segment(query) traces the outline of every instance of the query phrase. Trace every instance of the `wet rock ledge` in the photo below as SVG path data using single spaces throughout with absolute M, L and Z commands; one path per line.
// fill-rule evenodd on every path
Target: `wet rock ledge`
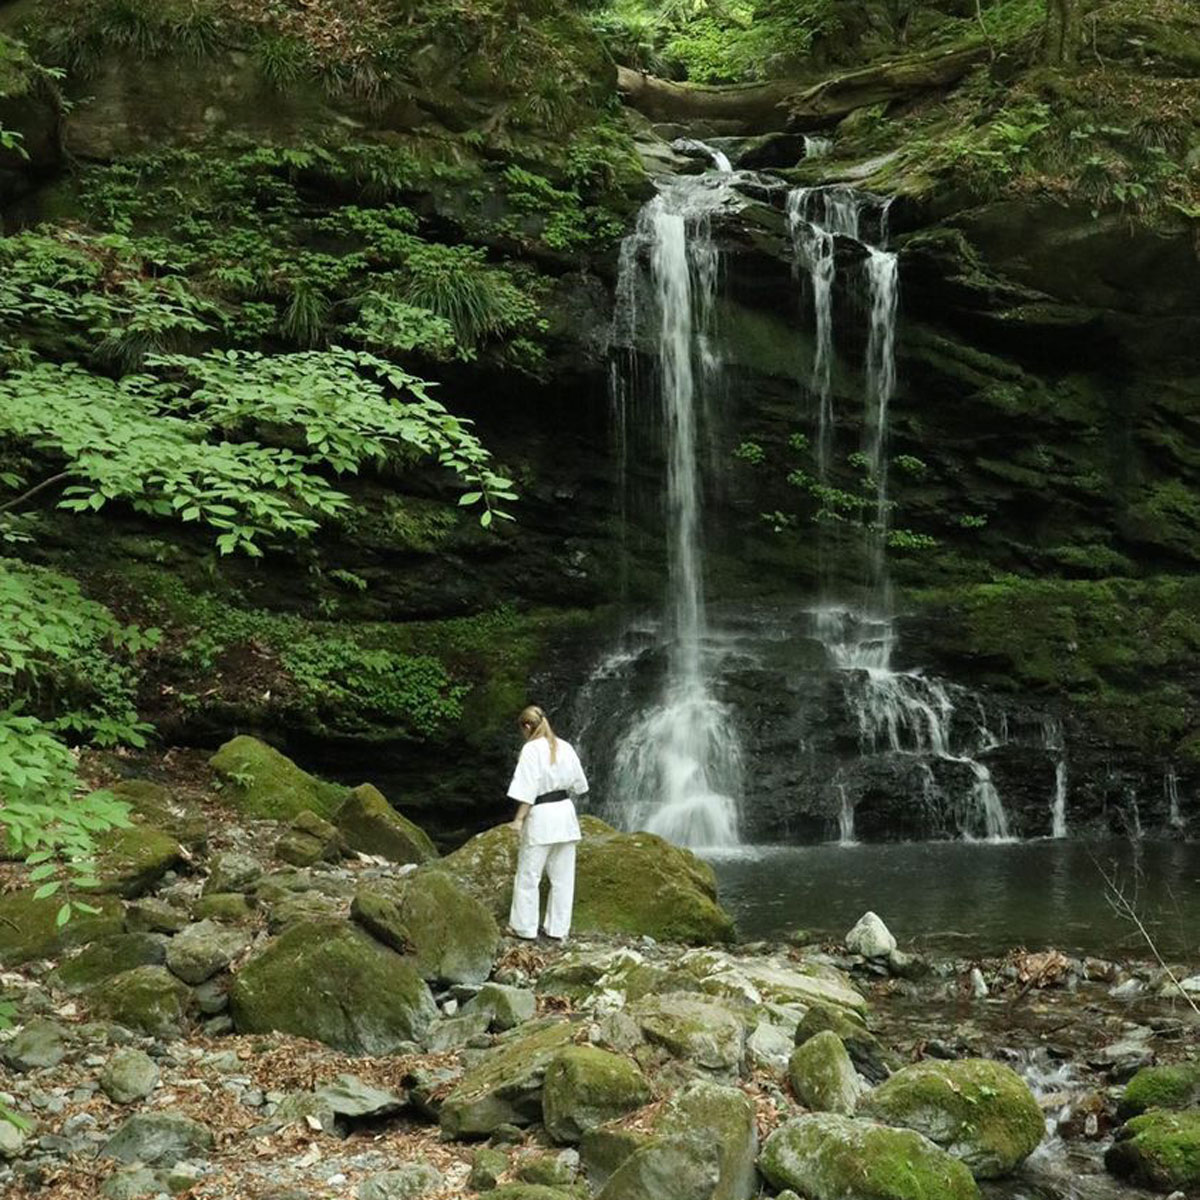
M 648 834 L 625 835 L 589 818 L 580 850 L 576 933 L 569 945 L 518 942 L 501 936 L 517 845 L 510 829 L 490 829 L 447 856 L 371 785 L 348 790 L 313 778 L 264 744 L 238 737 L 206 764 L 114 785 L 135 813 L 135 825 L 105 842 L 99 911 L 56 925 L 57 899 L 37 900 L 19 865 L 5 865 L 0 906 L 0 994 L 14 1014 L 0 1038 L 0 1190 L 15 1197 L 354 1197 L 358 1200 L 437 1200 L 482 1194 L 501 1200 L 742 1200 L 755 1196 L 841 1200 L 956 1200 L 976 1197 L 1067 1196 L 1084 1174 L 1095 1196 L 1196 1192 L 1200 1185 L 1200 1081 L 1195 1016 L 1183 991 L 1160 973 L 1050 953 L 993 962 L 934 963 L 900 946 L 879 917 L 867 913 L 840 945 L 738 945 L 706 864 Z

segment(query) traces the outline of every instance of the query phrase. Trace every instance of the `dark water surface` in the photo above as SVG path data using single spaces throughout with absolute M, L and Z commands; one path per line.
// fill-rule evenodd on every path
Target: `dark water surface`
M 719 880 L 721 900 L 735 917 L 743 939 L 781 938 L 803 928 L 820 937 L 843 935 L 865 910 L 875 910 L 884 920 L 902 945 L 967 955 L 999 953 L 1018 945 L 1100 955 L 1150 957 L 1148 948 L 1130 921 L 1119 916 L 1107 899 L 1101 868 L 1120 883 L 1164 955 L 1193 960 L 1200 956 L 1200 841 L 1155 842 L 1048 840 L 1002 844 L 954 842 L 749 848 L 734 855 L 711 859 Z

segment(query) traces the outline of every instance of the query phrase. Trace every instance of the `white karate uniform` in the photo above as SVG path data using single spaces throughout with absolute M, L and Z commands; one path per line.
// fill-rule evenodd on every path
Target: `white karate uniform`
M 520 937 L 537 937 L 539 917 L 539 887 L 543 873 L 549 876 L 550 886 L 545 923 L 547 935 L 564 939 L 569 933 L 573 904 L 576 846 L 582 835 L 572 799 L 533 804 L 537 796 L 562 789 L 577 797 L 587 794 L 588 784 L 575 748 L 559 737 L 555 762 L 551 764 L 549 740 L 539 737 L 525 742 L 507 793 L 510 799 L 533 806 L 524 820 L 509 919 L 511 930 Z

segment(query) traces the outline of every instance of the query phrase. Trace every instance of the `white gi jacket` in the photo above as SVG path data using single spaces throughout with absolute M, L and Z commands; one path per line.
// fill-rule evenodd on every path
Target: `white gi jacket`
M 564 789 L 576 796 L 586 795 L 588 784 L 576 751 L 567 741 L 558 737 L 556 763 L 550 763 L 550 743 L 544 736 L 528 740 L 523 747 L 507 794 L 510 799 L 533 806 L 524 821 L 523 840 L 528 845 L 544 845 L 581 840 L 581 831 L 572 799 L 534 804 L 537 795 Z

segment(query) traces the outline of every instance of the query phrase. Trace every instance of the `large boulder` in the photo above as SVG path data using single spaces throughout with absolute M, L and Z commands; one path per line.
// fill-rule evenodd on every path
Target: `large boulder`
M 806 1115 L 788 1122 L 768 1135 L 758 1162 L 759 1171 L 775 1189 L 791 1188 L 809 1200 L 978 1200 L 979 1191 L 972 1175 L 963 1164 L 918 1133 L 835 1114 Z
M 256 738 L 240 735 L 223 744 L 209 761 L 224 781 L 224 794 L 238 811 L 245 817 L 290 820 L 307 810 L 329 817 L 346 793 L 346 787 L 326 782 L 310 775 L 277 750 Z
M 127 804 L 135 815 L 147 825 L 168 835 L 189 849 L 201 849 L 207 844 L 209 823 L 200 807 L 175 796 L 166 786 L 146 780 L 124 780 L 111 785 L 109 789 L 118 799 Z
M 178 1113 L 137 1114 L 128 1118 L 101 1150 L 102 1155 L 124 1162 L 139 1162 L 147 1165 L 170 1167 L 182 1159 L 188 1158 L 210 1151 L 214 1143 L 211 1131 L 201 1123 Z
M 872 911 L 867 911 L 847 934 L 845 940 L 847 949 L 851 952 L 869 958 L 884 958 L 897 949 L 897 941 L 880 917 Z
M 1200 1105 L 1200 1062 L 1184 1062 L 1179 1064 L 1148 1067 L 1137 1072 L 1126 1086 L 1119 1105 L 1119 1114 L 1123 1117 L 1134 1116 L 1153 1108 L 1178 1110 Z
M 163 966 L 142 966 L 112 976 L 94 987 L 88 994 L 88 1000 L 94 1011 L 136 1031 L 158 1037 L 179 1036 L 191 999 L 190 990 Z
M 413 947 L 418 968 L 427 980 L 463 984 L 482 983 L 489 975 L 496 957 L 500 939 L 499 927 L 491 912 L 453 877 L 436 868 L 416 872 L 406 883 L 399 901 L 399 918 Z
M 854 1113 L 860 1090 L 857 1074 L 844 1045 L 834 1032 L 827 1030 L 816 1034 L 794 1049 L 788 1064 L 788 1075 L 794 1094 L 801 1104 L 810 1110 L 850 1115 Z
M 526 1126 L 542 1119 L 542 1093 L 546 1072 L 550 1064 L 571 1041 L 578 1027 L 566 1021 L 550 1019 L 513 1030 L 469 1068 L 443 1101 L 439 1118 L 443 1133 L 452 1138 L 489 1135 L 503 1124 Z
M 64 1058 L 67 1048 L 67 1037 L 65 1029 L 56 1022 L 44 1019 L 35 1019 L 24 1025 L 4 1047 L 0 1057 L 7 1066 L 18 1072 L 32 1071 L 55 1066 Z
M 720 1152 L 717 1146 L 698 1137 L 653 1139 L 632 1152 L 611 1175 L 598 1194 L 598 1200 L 713 1200 L 720 1177 Z
M 1137 1185 L 1163 1192 L 1180 1192 L 1189 1197 L 1200 1193 L 1200 1109 L 1181 1112 L 1153 1109 L 1128 1121 L 1118 1132 L 1115 1140 L 1105 1154 L 1105 1163 L 1109 1171 Z
M 63 962 L 48 978 L 48 982 L 56 989 L 70 993 L 82 992 L 113 975 L 141 966 L 162 964 L 165 960 L 166 940 L 163 936 L 147 933 L 125 933 L 97 939 Z
M 222 971 L 250 945 L 250 939 L 246 934 L 209 920 L 203 920 L 188 927 L 171 939 L 166 952 L 166 964 L 174 974 L 188 984 L 198 985 Z
M 464 1015 L 482 1012 L 488 1014 L 490 1027 L 498 1031 L 506 1031 L 532 1019 L 536 1012 L 536 996 L 532 990 L 490 982 L 484 984 L 476 994 L 463 1008 Z
M 319 861 L 338 861 L 347 850 L 345 840 L 336 826 L 311 811 L 305 810 L 297 815 L 275 844 L 275 856 L 296 866 L 309 866 Z
M 699 1070 L 718 1076 L 733 1076 L 740 1070 L 744 1051 L 745 1029 L 741 1021 L 720 1004 L 682 993 L 649 997 L 627 1010 L 646 1041 L 661 1047 L 673 1057 L 683 1060 Z
M 860 1104 L 860 1112 L 889 1124 L 916 1130 L 964 1163 L 976 1178 L 995 1178 L 1011 1172 L 1040 1144 L 1045 1132 L 1044 1117 L 1028 1085 L 1008 1066 L 985 1059 L 967 1059 L 950 1062 L 931 1060 L 907 1066 L 868 1093 Z
M 279 1031 L 317 1040 L 350 1053 L 389 1054 L 403 1043 L 421 1039 L 438 1013 L 431 994 L 413 961 L 393 952 L 347 921 L 336 920 L 298 922 L 239 970 L 230 993 L 230 1007 L 236 1029 L 243 1032 Z
M 397 812 L 379 790 L 368 783 L 351 790 L 334 814 L 333 820 L 350 848 L 356 851 L 377 855 L 401 864 L 430 862 L 439 856 L 430 838 L 420 827 Z
M 717 1148 L 718 1179 L 710 1195 L 712 1200 L 747 1200 L 758 1191 L 756 1161 L 758 1150 L 757 1114 L 752 1098 L 738 1088 L 705 1081 L 696 1081 L 676 1093 L 661 1110 L 653 1125 L 658 1137 L 696 1139 Z
M 98 938 L 120 933 L 123 925 L 120 901 L 110 896 L 93 897 L 91 903 L 100 910 L 98 914 L 73 913 L 71 920 L 61 927 L 57 923 L 57 915 L 62 904 L 61 899 L 54 896 L 40 900 L 35 898 L 34 888 L 0 895 L 0 965 L 18 965 L 37 959 L 55 957 L 67 949 L 85 944 Z
M 551 1137 L 558 1142 L 577 1143 L 588 1130 L 645 1105 L 650 1099 L 650 1088 L 640 1069 L 627 1058 L 590 1046 L 579 1046 L 566 1049 L 556 1056 L 546 1071 L 543 1096 L 544 1125 Z
M 797 1025 L 794 1034 L 794 1042 L 798 1047 L 822 1031 L 831 1031 L 837 1035 L 845 1048 L 856 1070 L 872 1082 L 882 1082 L 891 1074 L 890 1055 L 868 1029 L 861 1016 L 844 1008 L 826 1004 L 813 1004 L 807 1009 Z
M 623 834 L 591 816 L 581 819 L 584 836 L 578 849 L 573 929 L 579 933 L 649 935 L 661 941 L 708 943 L 731 941 L 735 933 L 732 918 L 717 904 L 715 877 L 710 867 L 696 856 L 649 833 Z M 442 861 L 441 867 L 460 878 L 500 921 L 507 918 L 518 849 L 515 832 L 503 825 L 477 835 Z
M 175 838 L 161 830 L 145 826 L 134 826 L 109 832 L 99 839 L 96 866 L 101 883 L 100 891 L 133 899 L 150 890 L 170 870 L 183 861 L 183 849 Z

